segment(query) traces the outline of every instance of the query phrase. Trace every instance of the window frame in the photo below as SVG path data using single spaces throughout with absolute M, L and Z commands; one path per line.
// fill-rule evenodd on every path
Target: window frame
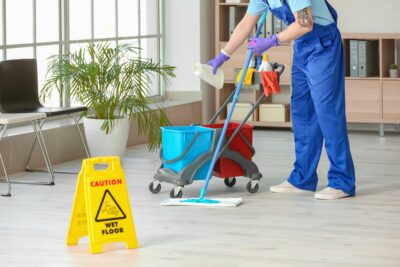
M 157 10 L 157 32 L 154 34 L 142 35 L 141 18 L 141 3 L 147 0 L 138 0 L 138 14 L 137 18 L 138 28 L 138 36 L 119 36 L 118 28 L 119 24 L 118 7 L 119 0 L 114 0 L 115 10 L 114 18 L 115 28 L 115 36 L 107 38 L 94 38 L 95 21 L 94 14 L 95 2 L 100 0 L 90 0 L 91 39 L 87 39 L 71 40 L 70 35 L 70 0 L 57 0 L 58 4 L 58 13 L 59 32 L 57 41 L 41 42 L 37 42 L 37 7 L 36 3 L 41 0 L 32 0 L 32 10 L 33 14 L 32 19 L 33 43 L 7 44 L 7 12 L 6 8 L 7 2 L 13 0 L 0 0 L 2 8 L 2 42 L 0 45 L 3 60 L 7 60 L 7 50 L 17 48 L 33 48 L 33 57 L 37 59 L 37 48 L 41 46 L 57 45 L 59 49 L 59 56 L 70 51 L 71 44 L 79 44 L 91 42 L 111 41 L 116 43 L 127 40 L 137 40 L 140 48 L 143 39 L 156 39 L 157 43 L 157 60 L 164 62 L 164 14 L 164 0 L 156 0 Z M 165 94 L 165 83 L 158 79 L 156 94 L 149 96 L 153 100 L 162 100 Z M 67 107 L 70 106 L 71 101 L 67 91 L 69 88 L 65 87 L 64 99 L 59 98 L 59 105 Z M 138 56 L 142 56 L 142 51 L 140 51 Z

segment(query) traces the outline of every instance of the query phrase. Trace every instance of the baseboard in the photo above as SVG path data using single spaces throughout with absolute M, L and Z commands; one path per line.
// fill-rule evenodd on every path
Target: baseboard
M 63 121 L 55 121 L 45 123 L 43 133 L 52 164 L 56 164 L 84 158 L 85 154 L 78 132 L 74 124 L 70 121 L 64 119 Z M 1 151 L 7 172 L 10 175 L 25 171 L 25 163 L 34 138 L 33 128 L 29 126 L 19 126 L 7 131 L 7 135 L 0 144 Z M 163 103 L 157 103 L 163 106 L 170 120 L 173 125 L 181 125 L 200 124 L 202 121 L 202 105 L 201 101 L 170 101 Z M 132 119 L 128 141 L 128 147 L 147 143 L 146 136 L 138 136 L 137 126 L 137 122 Z M 33 154 L 31 168 L 41 168 L 45 166 L 38 145 Z M 83 124 L 79 124 L 83 132 Z M 4 175 L 0 171 L 0 176 Z
M 351 131 L 358 131 L 375 132 L 379 132 L 379 130 L 380 124 L 370 123 L 348 123 L 348 130 Z M 396 125 L 394 124 L 385 124 L 384 127 L 385 132 L 396 132 Z

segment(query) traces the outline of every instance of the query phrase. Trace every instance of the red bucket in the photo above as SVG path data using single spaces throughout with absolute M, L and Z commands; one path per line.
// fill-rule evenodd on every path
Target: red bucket
M 243 137 L 242 138 L 238 133 L 234 138 L 230 144 L 228 149 L 239 153 L 247 159 L 251 160 L 253 155 L 253 151 L 243 139 L 245 137 L 251 145 L 252 143 L 253 128 L 250 124 L 245 124 L 240 131 Z M 215 166 L 213 171 L 213 175 L 222 178 L 226 178 L 239 176 L 243 176 L 244 174 L 242 167 L 237 163 L 229 159 L 224 158 L 220 158 L 217 162 Z M 234 132 L 239 126 L 241 124 L 235 123 L 229 123 L 228 128 L 226 134 L 226 141 L 230 139 Z M 225 124 L 214 124 L 210 125 L 203 125 L 206 127 L 216 129 L 222 129 Z

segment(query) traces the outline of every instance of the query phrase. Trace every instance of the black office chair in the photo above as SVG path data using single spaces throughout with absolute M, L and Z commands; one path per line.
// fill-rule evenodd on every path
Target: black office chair
M 58 116 L 68 115 L 73 116 L 76 125 L 86 153 L 87 157 L 89 157 L 89 152 L 82 133 L 79 127 L 79 118 L 75 115 L 88 109 L 85 107 L 72 107 L 68 108 L 64 107 L 45 107 L 40 103 L 39 96 L 37 72 L 37 63 L 36 59 L 18 59 L 16 60 L 8 60 L 0 63 L 0 111 L 4 113 L 44 113 L 48 116 L 45 118 L 50 118 Z M 26 171 L 35 171 L 28 168 L 37 139 L 36 137 L 35 140 L 30 151 L 26 165 Z M 39 124 L 40 130 L 42 129 L 45 119 L 42 119 Z M 73 173 L 71 172 L 59 171 L 59 173 Z M 54 178 L 52 184 L 50 181 L 49 185 L 54 184 Z

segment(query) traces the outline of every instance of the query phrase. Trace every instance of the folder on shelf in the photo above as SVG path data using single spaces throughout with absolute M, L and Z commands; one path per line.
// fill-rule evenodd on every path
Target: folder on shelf
M 273 34 L 276 34 L 281 32 L 283 27 L 282 26 L 282 22 L 278 17 L 274 16 L 273 17 L 272 21 L 273 27 Z
M 287 27 L 285 23 L 277 17 L 275 16 L 273 16 L 272 19 L 272 30 L 273 34 L 277 34 L 285 30 Z
M 267 23 L 265 23 L 262 30 L 260 34 L 261 37 L 265 38 L 269 36 L 269 32 L 268 30 Z
M 358 40 L 358 71 L 359 77 L 372 77 L 379 76 L 379 61 L 378 57 L 379 49 L 379 41 L 374 41 Z
M 286 30 L 288 26 L 282 21 L 281 22 L 281 31 L 282 31 Z
M 273 16 L 271 12 L 268 12 L 267 15 L 266 23 L 264 24 L 265 30 L 265 36 L 263 37 L 267 37 L 273 34 Z
M 261 30 L 260 35 L 259 34 L 260 38 L 265 38 L 269 36 L 268 29 L 267 31 L 266 22 Z M 258 24 L 255 29 L 257 32 L 258 28 L 257 30 L 258 26 L 257 28 Z
M 358 41 L 356 40 L 350 40 L 350 76 L 353 77 L 359 77 L 359 68 L 358 57 L 359 59 L 358 52 Z
M 246 12 L 246 10 L 245 8 L 235 7 L 229 7 L 229 36 L 231 36 L 234 30 L 238 24 L 244 16 Z

